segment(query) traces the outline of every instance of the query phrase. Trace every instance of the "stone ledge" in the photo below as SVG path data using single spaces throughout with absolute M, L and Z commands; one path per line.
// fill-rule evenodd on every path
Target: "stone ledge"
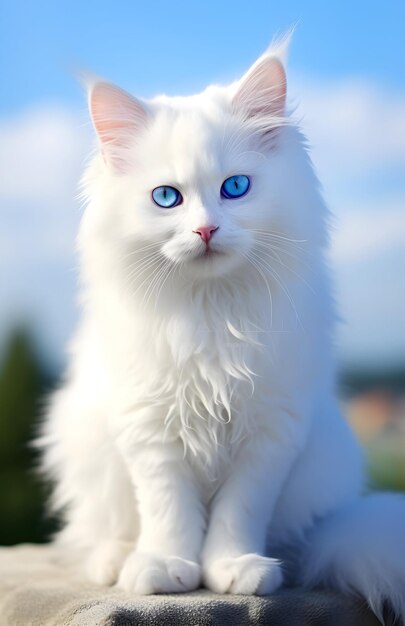
M 10 548 L 0 548 L 0 626 L 219 626 L 377 626 L 381 624 L 360 599 L 345 596 L 329 591 L 316 591 L 308 592 L 298 589 L 283 590 L 271 596 L 259 597 L 216 595 L 203 589 L 193 593 L 136 597 L 114 588 L 100 588 L 83 579 L 75 568 L 63 561 L 61 554 L 52 546 L 21 545 Z M 386 625 L 393 623 L 387 620 Z

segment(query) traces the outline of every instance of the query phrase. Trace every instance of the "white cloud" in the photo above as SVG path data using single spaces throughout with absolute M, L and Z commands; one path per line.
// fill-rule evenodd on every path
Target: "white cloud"
M 338 221 L 332 233 L 332 244 L 331 255 L 333 260 L 337 265 L 348 264 L 379 256 L 396 248 L 401 248 L 405 250 L 405 200 L 401 203 L 389 204 L 383 207 L 360 206 L 346 207 L 345 213 Z
M 80 128 L 80 118 L 63 108 L 50 107 L 38 107 L 10 120 L 4 120 L 0 125 L 0 168 L 2 172 L 2 180 L 0 190 L 2 202 L 9 200 L 13 202 L 39 203 L 47 210 L 51 209 L 51 205 L 60 202 L 65 205 L 76 182 L 83 155 L 83 148 L 87 134 L 84 128 Z
M 88 142 L 88 135 L 81 125 L 79 116 L 57 107 L 44 107 L 33 109 L 7 122 L 0 123 L 0 169 L 2 173 L 0 185 L 1 223 L 0 233 L 1 257 L 8 261 L 66 254 L 71 245 L 71 238 L 76 228 L 79 215 L 77 197 L 77 187 Z
M 34 325 L 55 356 L 70 332 L 74 315 L 74 241 L 80 214 L 77 200 L 77 185 L 88 144 L 88 135 L 78 116 L 60 107 L 50 106 L 27 110 L 24 114 L 0 123 L 0 169 L 2 173 L 0 184 L 0 337 L 14 324 L 25 319 Z
M 365 175 L 369 176 L 376 171 L 405 165 L 405 94 L 390 92 L 374 85 L 354 80 L 338 83 L 321 84 L 302 80 L 293 81 L 293 91 L 298 94 L 296 99 L 298 103 L 297 113 L 314 149 L 314 160 L 323 180 L 324 175 L 328 179 L 336 179 L 343 181 Z

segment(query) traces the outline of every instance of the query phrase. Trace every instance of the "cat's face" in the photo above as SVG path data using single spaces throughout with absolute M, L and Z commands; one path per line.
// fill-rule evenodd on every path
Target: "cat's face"
M 244 260 L 251 247 L 255 228 L 260 228 L 262 208 L 260 199 L 264 196 L 262 166 L 263 156 L 254 152 L 254 142 L 238 121 L 226 119 L 222 111 L 217 111 L 217 119 L 207 119 L 207 114 L 184 111 L 168 112 L 163 108 L 156 115 L 134 149 L 136 163 L 125 176 L 125 198 L 132 198 L 121 214 L 126 238 L 130 234 L 143 245 L 158 241 L 159 250 L 170 262 L 181 264 L 183 273 L 202 276 L 218 275 L 228 271 Z
M 285 92 L 285 75 L 281 62 L 269 55 L 261 58 L 239 82 L 229 88 L 212 87 L 198 97 L 169 99 L 162 97 L 148 103 L 141 103 L 112 85 L 100 82 L 93 86 L 90 96 L 90 108 L 95 126 L 100 138 L 106 174 L 112 187 L 116 189 L 114 200 L 114 230 L 132 247 L 143 250 L 146 259 L 159 257 L 179 267 L 189 276 L 208 277 L 224 274 L 244 263 L 255 263 L 255 240 L 274 226 L 283 193 L 285 166 L 281 137 L 284 120 Z

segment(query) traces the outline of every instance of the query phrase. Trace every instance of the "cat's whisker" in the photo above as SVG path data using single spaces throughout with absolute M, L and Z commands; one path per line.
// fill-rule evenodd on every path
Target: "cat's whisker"
M 278 254 L 273 249 L 262 251 L 263 255 L 264 254 L 275 260 L 278 263 L 289 271 L 302 281 L 315 296 L 316 294 L 313 288 L 304 277 L 295 270 L 281 260 Z
M 151 253 L 151 254 L 144 256 L 144 258 L 138 263 L 133 263 L 129 265 L 128 270 L 129 270 L 128 275 L 131 276 L 135 274 L 141 269 L 146 266 L 158 259 L 161 258 L 161 255 L 156 253 Z
M 156 296 L 155 307 L 155 311 L 158 304 L 159 299 L 164 287 L 165 283 L 169 280 L 170 276 L 173 276 L 175 272 L 178 268 L 178 264 L 176 263 L 172 263 L 171 266 L 167 272 L 165 277 L 164 277 L 158 290 Z
M 135 279 L 141 276 L 155 265 L 162 258 L 161 255 L 157 255 L 145 260 L 140 264 L 133 267 L 131 271 L 127 275 L 127 283 L 134 283 Z
M 248 151 L 243 150 L 244 144 L 247 144 L 247 138 L 241 133 L 240 132 L 240 136 L 236 135 L 233 141 L 230 145 L 229 150 L 238 155 L 238 159 L 239 158 Z
M 292 240 L 290 241 L 285 239 L 279 238 L 269 234 L 265 235 L 266 234 L 255 233 L 254 238 L 258 240 L 266 242 L 274 242 L 278 244 L 283 246 L 300 250 L 307 253 L 307 249 L 303 246 L 301 242 Z
M 165 243 L 165 239 L 157 242 L 153 242 L 139 248 L 136 248 L 132 250 L 128 253 L 122 256 L 122 260 L 125 260 L 134 256 L 139 255 L 146 251 L 156 249 L 154 248 L 159 248 L 161 245 Z
M 270 308 L 270 326 L 272 329 L 273 323 L 273 300 L 270 287 L 268 282 L 263 272 L 256 262 L 251 257 L 249 253 L 243 253 L 243 255 L 247 260 L 256 270 L 264 281 L 269 296 Z
M 274 231 L 259 229 L 248 228 L 247 230 L 251 232 L 260 234 L 264 236 L 278 238 L 294 243 L 308 243 L 308 239 L 297 239 L 289 237 L 287 234 Z
M 130 259 L 137 256 L 143 256 L 143 254 L 149 251 L 151 251 L 159 249 L 160 245 L 154 244 L 150 244 L 139 249 L 133 250 L 125 255 L 121 256 L 122 260 Z
M 141 283 L 140 288 L 146 283 L 148 283 L 143 295 L 141 302 L 141 306 L 144 304 L 158 276 L 162 269 L 168 261 L 164 258 L 157 262 L 154 270 L 147 276 L 145 280 Z
M 152 249 L 147 252 L 143 254 L 139 260 L 133 257 L 130 263 L 128 263 L 128 267 L 133 268 L 139 267 L 145 262 L 146 262 L 152 258 L 157 258 L 162 257 L 160 250 L 156 250 Z
M 155 289 L 159 283 L 161 276 L 164 275 L 169 264 L 169 260 L 164 258 L 155 273 L 149 285 L 146 290 L 141 302 L 141 306 L 147 307 Z
M 299 263 L 310 269 L 311 265 L 309 264 L 308 260 L 304 259 L 304 255 L 305 256 L 299 248 L 297 249 L 293 246 L 283 246 L 273 242 L 265 242 L 257 240 L 255 245 L 264 249 L 269 250 L 276 250 L 282 254 L 284 254 L 294 259 Z
M 273 277 L 276 281 L 287 297 L 292 307 L 295 314 L 297 320 L 303 329 L 303 326 L 294 301 L 292 297 L 290 292 L 278 273 L 273 267 L 259 256 L 254 251 L 250 251 L 254 256 L 257 261 L 265 271 L 268 271 Z
M 313 293 L 315 293 L 312 287 L 302 275 L 295 269 L 283 261 L 280 257 L 279 253 L 284 254 L 308 269 L 311 269 L 309 264 L 299 256 L 274 244 L 268 245 L 257 242 L 256 241 L 256 245 L 259 249 L 256 251 L 260 254 L 265 254 L 278 261 L 277 262 L 299 278 L 304 282 Z
M 151 280 L 151 273 L 153 278 L 154 272 L 149 272 L 154 265 L 158 265 L 157 269 L 154 271 L 158 271 L 157 270 L 163 261 L 160 257 L 160 260 L 156 260 L 152 261 L 149 265 L 142 269 L 142 271 L 133 275 L 131 280 L 134 282 L 135 278 L 141 278 L 142 275 L 146 273 L 147 274 L 140 284 L 136 285 L 136 289 L 130 294 L 134 297 L 138 293 L 147 282 Z
M 245 150 L 247 151 L 240 152 L 240 156 L 248 155 L 249 154 L 253 154 L 257 156 L 258 156 L 264 160 L 267 160 L 267 156 L 263 153 L 258 151 L 250 150 Z
M 158 293 L 160 292 L 160 288 L 171 269 L 169 260 L 166 260 L 159 272 L 157 274 L 150 292 L 148 297 L 145 303 L 145 306 L 154 299 L 155 300 L 154 309 L 156 311 L 158 299 Z
M 229 125 L 229 120 L 226 120 L 226 121 L 223 126 L 222 131 L 221 145 L 222 145 L 224 153 L 226 153 L 227 143 L 225 143 L 225 135 L 228 129 Z
M 239 147 L 243 142 L 247 143 L 247 136 L 245 132 L 241 129 L 237 127 L 228 138 L 223 151 L 227 153 L 232 152 L 237 152 Z
M 290 241 L 274 237 L 274 236 L 257 233 L 254 236 L 256 242 L 260 242 L 267 245 L 272 246 L 278 246 L 282 249 L 294 250 L 294 251 L 306 256 L 313 256 L 310 250 L 304 247 L 299 243 L 294 241 Z
M 127 269 L 132 269 L 141 266 L 145 262 L 149 260 L 154 257 L 162 256 L 160 250 L 161 249 L 152 248 L 138 256 L 139 258 L 135 255 L 128 255 L 121 257 L 121 262 L 125 262 Z

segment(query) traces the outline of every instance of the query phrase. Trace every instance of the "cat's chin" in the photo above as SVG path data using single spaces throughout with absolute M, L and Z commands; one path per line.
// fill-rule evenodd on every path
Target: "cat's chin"
M 210 249 L 206 251 L 177 256 L 166 252 L 166 255 L 171 262 L 179 266 L 180 270 L 180 274 L 190 279 L 203 279 L 216 278 L 231 273 L 234 269 L 239 267 L 243 260 L 243 256 L 236 253 L 232 250 L 226 249 Z
M 205 252 L 194 257 L 185 264 L 185 270 L 191 275 L 203 278 L 218 277 L 227 274 L 240 265 L 241 259 L 238 255 L 228 252 L 213 250 L 210 249 Z

